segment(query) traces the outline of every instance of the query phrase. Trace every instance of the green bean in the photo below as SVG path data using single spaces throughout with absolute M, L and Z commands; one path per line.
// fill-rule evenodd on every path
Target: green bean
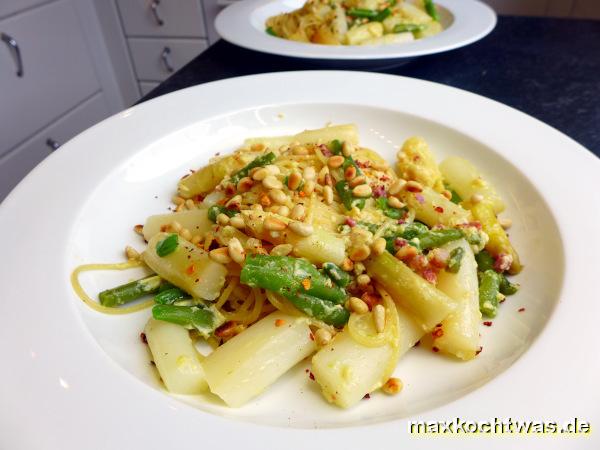
M 430 230 L 424 233 L 417 236 L 419 240 L 419 245 L 421 249 L 429 249 L 439 247 L 449 242 L 459 239 L 463 237 L 462 231 L 457 229 L 450 228 L 448 229 L 434 230 Z
M 378 16 L 379 12 L 376 10 L 360 8 L 351 8 L 347 10 L 347 15 L 353 17 L 363 18 L 374 19 Z
M 196 329 L 202 336 L 207 337 L 219 326 L 225 321 L 224 316 L 212 306 L 210 308 L 203 305 L 193 306 L 185 306 L 167 305 L 160 304 L 153 306 L 152 313 L 154 319 L 168 322 L 180 325 L 188 329 Z
M 337 285 L 343 288 L 347 286 L 350 282 L 350 275 L 335 264 L 331 262 L 327 262 L 322 265 L 325 272 L 330 279 Z
M 424 6 L 426 11 L 428 15 L 434 19 L 435 21 L 439 21 L 439 15 L 436 6 L 433 1 L 434 0 L 424 0 Z
M 346 181 L 341 180 L 336 183 L 335 187 L 344 205 L 347 210 L 351 210 L 355 206 L 362 210 L 364 207 L 366 202 L 364 198 L 355 198 L 352 193 L 352 190 Z
M 414 238 L 429 231 L 429 228 L 424 224 L 420 222 L 413 222 L 404 226 L 400 235 L 403 239 L 409 240 Z
M 493 270 L 494 266 L 494 259 L 489 252 L 483 250 L 478 253 L 475 257 L 478 267 L 479 272 L 484 272 L 488 270 Z
M 374 21 L 381 22 L 391 15 L 392 12 L 390 8 L 384 8 L 384 9 L 378 12 L 376 16 L 372 19 Z
M 296 308 L 308 315 L 316 318 L 328 324 L 338 327 L 342 327 L 348 321 L 350 313 L 341 304 L 333 304 L 325 301 L 320 298 L 303 293 L 298 293 L 292 297 L 287 297 Z
M 339 140 L 336 139 L 332 141 L 328 147 L 331 152 L 335 155 L 339 155 L 342 153 L 342 149 L 343 145 Z
M 448 262 L 446 266 L 446 271 L 452 273 L 456 273 L 460 270 L 462 259 L 464 255 L 464 249 L 461 247 L 457 247 L 451 251 L 449 257 Z
M 480 310 L 482 314 L 488 317 L 495 317 L 497 313 L 499 301 L 498 297 L 500 286 L 500 275 L 493 270 L 486 270 L 482 275 L 479 288 L 479 296 Z
M 276 156 L 272 151 L 266 154 L 256 158 L 251 162 L 232 176 L 230 181 L 236 185 L 242 178 L 247 177 L 251 169 L 256 167 L 260 167 L 272 164 L 276 157 Z
M 156 304 L 172 304 L 177 301 L 182 299 L 186 299 L 190 297 L 188 293 L 176 287 L 174 287 L 169 289 L 161 291 L 155 295 L 154 299 Z
M 375 200 L 375 204 L 378 209 L 381 209 L 386 216 L 397 220 L 403 217 L 407 211 L 406 208 L 401 208 L 397 209 L 390 206 L 387 197 L 380 197 Z
M 520 286 L 519 284 L 515 283 L 511 283 L 508 279 L 504 274 L 500 274 L 500 278 L 501 276 L 499 291 L 504 295 L 513 295 L 519 290 Z
M 158 292 L 162 281 L 160 277 L 156 275 L 153 275 L 100 292 L 99 297 L 100 302 L 103 306 L 112 307 L 116 307 L 140 298 L 146 295 Z

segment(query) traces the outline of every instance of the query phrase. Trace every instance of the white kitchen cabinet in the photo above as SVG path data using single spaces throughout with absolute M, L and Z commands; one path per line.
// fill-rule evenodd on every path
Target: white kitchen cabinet
M 142 96 L 144 96 L 150 92 L 160 84 L 159 82 L 140 82 L 139 85 L 140 91 Z
M 52 146 L 58 146 L 66 142 L 80 132 L 100 121 L 110 114 L 101 93 L 97 93 L 53 123 L 40 131 L 28 140 L 0 158 L 0 203 L 4 198 L 24 176 L 28 174 L 33 168 L 53 151 L 60 151 L 60 147 L 54 150 Z M 63 177 L 64 173 L 56 173 L 56 177 Z
M 0 156 L 74 107 L 82 101 L 101 89 L 86 47 L 76 12 L 69 0 L 62 0 L 46 4 L 0 21 L 0 32 L 13 38 L 18 46 L 23 67 L 22 77 L 16 75 L 16 62 L 7 45 L 0 44 L 0 123 Z
M 2 18 L 19 12 L 33 7 L 49 1 L 50 0 L 0 0 L 0 18 Z

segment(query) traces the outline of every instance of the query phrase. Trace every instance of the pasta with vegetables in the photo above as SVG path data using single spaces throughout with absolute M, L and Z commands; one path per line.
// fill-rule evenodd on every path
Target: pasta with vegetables
M 85 302 L 99 311 L 113 313 L 130 312 L 151 305 L 152 313 L 143 333 L 166 389 L 177 394 L 197 394 L 209 389 L 232 408 L 246 404 L 306 357 L 312 357 L 311 371 L 326 400 L 344 408 L 353 406 L 368 393 L 381 389 L 390 395 L 399 392 L 403 383 L 392 375 L 399 359 L 427 334 L 433 350 L 467 362 L 480 353 L 479 332 L 483 316 L 495 318 L 504 297 L 519 290 L 509 279 L 523 267 L 505 231 L 506 221 L 497 217 L 505 209 L 501 197 L 469 161 L 452 156 L 438 165 L 425 140 L 413 136 L 399 150 L 394 168 L 374 151 L 361 146 L 356 125 L 338 125 L 287 136 L 252 138 L 234 153 L 219 157 L 178 181 L 174 212 L 148 217 L 144 225 L 135 227 L 147 244 L 142 254 L 128 247 L 128 263 L 79 266 L 72 275 L 73 286 Z M 78 275 L 82 270 L 123 269 L 142 265 L 152 272 L 150 276 L 99 293 L 99 303 L 87 296 L 79 284 Z M 196 350 L 197 341 L 207 341 L 214 349 L 205 357 Z M 132 303 L 147 296 L 150 301 Z

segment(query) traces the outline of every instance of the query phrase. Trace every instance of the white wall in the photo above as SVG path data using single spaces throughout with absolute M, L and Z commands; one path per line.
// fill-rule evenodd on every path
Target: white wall
M 530 15 L 539 16 L 572 17 L 577 18 L 600 19 L 600 0 L 482 0 L 494 8 L 500 14 Z

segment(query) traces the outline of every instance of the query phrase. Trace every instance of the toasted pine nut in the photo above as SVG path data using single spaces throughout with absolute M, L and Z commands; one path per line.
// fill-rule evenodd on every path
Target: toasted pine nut
M 279 167 L 273 164 L 268 164 L 270 165 L 266 165 L 265 168 L 271 175 L 277 175 L 281 172 L 280 171 Z
M 262 143 L 256 143 L 251 146 L 251 150 L 257 152 L 262 151 L 265 149 L 265 145 Z
M 351 165 L 347 167 L 344 172 L 344 176 L 347 181 L 354 179 L 357 173 L 356 168 L 352 165 Z
M 407 182 L 406 183 L 404 187 L 407 191 L 415 193 L 416 192 L 422 192 L 423 188 L 422 184 L 416 181 L 412 180 L 411 180 Z
M 229 240 L 228 246 L 228 253 L 231 258 L 234 261 L 239 264 L 243 263 L 245 259 L 245 252 L 240 241 L 234 237 Z
M 286 223 L 285 223 L 280 220 L 273 217 L 269 216 L 264 221 L 263 225 L 266 230 L 271 231 L 282 231 L 287 227 Z
M 353 188 L 352 192 L 354 196 L 364 198 L 371 196 L 372 192 L 372 188 L 367 184 L 362 184 Z
M 304 217 L 305 213 L 305 209 L 303 205 L 301 204 L 296 204 L 293 208 L 291 212 L 290 217 L 295 220 L 302 220 Z
M 238 182 L 237 186 L 237 190 L 240 192 L 245 192 L 249 191 L 252 187 L 254 183 L 252 179 L 249 177 L 244 177 Z
M 483 195 L 476 193 L 477 194 L 473 194 L 470 199 L 471 201 L 471 203 L 476 204 L 480 203 L 484 199 Z
M 347 141 L 343 141 L 345 142 L 342 145 L 342 151 L 343 155 L 347 157 L 352 155 L 355 151 L 354 145 Z
M 509 218 L 501 218 L 497 220 L 503 229 L 507 229 L 511 227 L 512 225 L 512 220 Z
M 192 237 L 191 233 L 187 228 L 183 228 L 179 233 L 182 238 L 189 241 Z
M 216 262 L 220 263 L 221 264 L 226 264 L 230 263 L 232 259 L 230 257 L 228 248 L 224 247 L 220 247 L 222 248 L 215 249 L 209 252 L 209 256 Z
M 371 246 L 373 254 L 376 255 L 382 255 L 386 248 L 386 243 L 385 239 L 380 237 L 380 238 L 375 239 Z
M 242 229 L 245 228 L 245 224 L 244 220 L 242 216 L 238 214 L 234 216 L 229 219 L 229 223 L 234 227 L 238 229 Z
M 323 189 L 323 198 L 324 200 L 327 205 L 331 205 L 333 202 L 333 191 L 331 187 L 331 186 L 326 185 Z
M 287 206 L 283 205 L 279 207 L 277 214 L 281 216 L 288 217 L 290 213 L 290 209 Z
M 250 207 L 251 210 L 256 211 L 263 211 L 263 208 L 261 204 L 252 204 Z
M 140 258 L 140 254 L 137 250 L 130 246 L 126 246 L 125 251 L 126 257 L 130 260 L 135 260 Z
M 356 177 L 349 181 L 349 186 L 353 188 L 359 185 L 365 184 L 367 181 L 366 177 L 363 175 L 359 175 L 361 176 L 356 176 Z
M 308 180 L 307 182 L 306 180 L 302 190 L 306 195 L 308 195 L 312 194 L 315 189 L 316 184 L 315 183 L 313 180 Z
M 292 148 L 292 154 L 295 155 L 308 155 L 309 153 L 307 148 L 301 145 L 297 145 L 293 147 Z
M 327 163 L 329 167 L 333 169 L 341 167 L 344 162 L 344 157 L 340 155 L 334 155 L 329 158 Z
M 144 225 L 138 224 L 133 227 L 134 232 L 139 235 L 143 235 L 143 226 Z
M 442 190 L 442 195 L 446 198 L 450 200 L 452 197 L 452 193 L 448 190 L 444 190 L 443 192 Z
M 396 257 L 397 258 L 403 261 L 406 261 L 416 256 L 418 252 L 417 252 L 416 248 L 410 245 L 405 245 L 398 250 L 395 255 Z
M 346 271 L 347 272 L 352 271 L 354 266 L 354 262 L 349 258 L 345 258 L 341 266 L 342 270 Z
M 253 180 L 257 181 L 261 181 L 265 179 L 269 174 L 269 172 L 266 168 L 262 167 L 255 171 L 252 176 Z
M 378 333 L 382 333 L 385 328 L 385 309 L 383 305 L 378 304 L 373 307 L 373 317 L 375 328 Z
M 188 198 L 185 202 L 185 206 L 190 210 L 196 209 L 196 206 L 193 200 L 189 199 Z
M 172 202 L 177 205 L 180 205 L 185 203 L 185 200 L 181 197 L 176 195 L 172 197 Z
M 309 236 L 313 233 L 314 230 L 312 225 L 302 222 L 294 221 L 296 222 L 291 222 L 289 225 L 290 230 L 299 235 L 304 237 Z
M 329 169 L 326 165 L 322 167 L 317 178 L 317 182 L 320 184 L 326 184 L 325 179 L 326 175 L 329 175 Z
M 358 314 L 364 314 L 368 312 L 369 308 L 367 304 L 361 299 L 357 297 L 351 297 L 349 301 L 349 306 L 352 311 Z
M 280 189 L 271 189 L 269 192 L 269 197 L 274 201 L 277 203 L 281 204 L 285 204 L 288 200 L 288 196 Z
M 183 210 L 185 206 L 185 203 L 183 203 L 181 204 L 176 206 L 175 210 L 173 211 L 178 212 L 179 212 Z
M 271 205 L 271 200 L 267 194 L 263 193 L 260 197 L 259 200 L 261 205 L 265 207 L 267 207 Z
M 195 245 L 197 245 L 199 244 L 201 240 L 201 236 L 199 235 L 194 235 L 191 240 L 190 242 Z
M 246 242 L 245 247 L 246 249 L 250 249 L 255 250 L 261 247 L 262 245 L 262 243 L 260 239 L 254 238 L 248 238 Z
M 354 274 L 358 276 L 364 273 L 366 269 L 363 263 L 362 262 L 358 262 L 354 264 Z
M 393 208 L 399 209 L 405 207 L 403 206 L 407 206 L 396 197 L 392 196 L 391 196 L 389 197 L 388 198 L 388 205 L 392 207 Z
M 304 168 L 303 173 L 303 177 L 306 181 L 315 180 L 316 176 L 316 172 L 313 166 L 308 166 Z
M 288 180 L 288 188 L 291 190 L 296 190 L 300 185 L 302 181 L 302 176 L 299 172 L 295 171 L 294 171 L 289 175 Z
M 330 332 L 324 329 L 320 328 L 315 332 L 314 336 L 316 341 L 318 345 L 323 346 L 327 345 L 331 340 L 332 336 Z
M 403 385 L 402 381 L 398 378 L 393 377 L 389 379 L 388 379 L 386 383 L 381 388 L 384 393 L 390 395 L 395 395 L 399 393 L 402 389 Z
M 371 278 L 366 274 L 362 274 L 357 277 L 357 280 L 356 280 L 359 286 L 364 286 L 368 285 L 371 281 Z
M 180 223 L 176 221 L 174 221 L 169 224 L 169 228 L 176 233 L 179 233 L 182 229 L 182 227 Z
M 371 252 L 370 248 L 366 245 L 365 246 L 364 244 L 350 250 L 349 257 L 350 259 L 355 262 L 359 261 L 363 261 L 368 258 Z
M 293 248 L 294 247 L 290 244 L 281 244 L 272 248 L 270 254 L 276 256 L 286 256 L 292 252 Z
M 275 177 L 275 175 L 269 175 L 263 179 L 262 182 L 263 186 L 268 189 L 281 189 L 283 186 L 282 182 Z
M 239 209 L 240 206 L 242 202 L 242 198 L 241 195 L 236 195 L 230 199 L 226 204 L 227 208 L 234 209 Z
M 217 215 L 217 223 L 219 223 L 221 225 L 227 225 L 230 221 L 230 217 L 223 213 L 221 213 Z

